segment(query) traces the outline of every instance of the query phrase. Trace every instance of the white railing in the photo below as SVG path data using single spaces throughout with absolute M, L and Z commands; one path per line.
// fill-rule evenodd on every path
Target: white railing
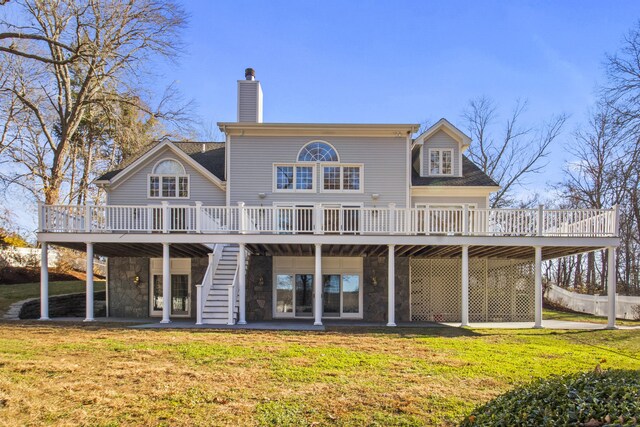
M 234 278 L 231 286 L 228 287 L 228 318 L 227 325 L 233 325 L 236 323 L 235 314 L 235 309 L 238 296 L 239 278 L 239 265 L 235 271 Z
M 197 323 L 202 324 L 202 315 L 208 294 L 209 295 L 213 282 L 213 278 L 221 256 L 223 245 L 217 244 L 213 248 L 213 252 L 209 254 L 209 262 L 203 278 L 201 284 L 197 285 L 197 299 L 196 303 L 197 309 Z
M 568 210 L 546 209 L 481 209 L 468 206 L 454 207 L 428 206 L 424 208 L 397 208 L 392 204 L 387 207 L 331 207 L 318 205 L 314 207 L 246 206 L 242 203 L 231 207 L 204 206 L 199 202 L 194 205 L 171 205 L 167 204 L 147 206 L 97 206 L 41 205 L 39 209 L 39 232 L 67 232 L 105 233 L 114 232 L 148 233 L 273 234 L 379 234 L 502 236 L 558 236 L 562 237 L 603 236 L 617 236 L 617 207 L 610 209 L 578 209 Z

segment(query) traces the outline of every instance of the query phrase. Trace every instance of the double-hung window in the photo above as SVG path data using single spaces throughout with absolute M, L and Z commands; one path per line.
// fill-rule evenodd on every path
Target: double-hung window
M 315 169 L 313 166 L 294 164 L 274 164 L 275 180 L 275 191 L 314 191 L 315 173 Z
M 453 149 L 429 149 L 429 175 L 453 175 Z
M 148 192 L 149 198 L 189 198 L 189 178 L 182 164 L 172 159 L 166 159 L 157 163 L 153 169 L 153 173 L 149 175 L 148 186 Z
M 322 164 L 322 192 L 362 192 L 363 166 L 361 165 L 344 165 L 338 164 L 336 165 Z

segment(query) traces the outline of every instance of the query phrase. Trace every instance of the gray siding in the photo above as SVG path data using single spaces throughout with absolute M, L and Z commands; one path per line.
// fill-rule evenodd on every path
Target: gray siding
M 136 205 L 159 204 L 165 200 L 170 204 L 193 204 L 197 201 L 201 201 L 204 205 L 215 206 L 224 206 L 226 202 L 225 193 L 216 185 L 192 167 L 180 159 L 166 147 L 150 158 L 133 174 L 128 177 L 115 188 L 108 191 L 108 205 Z M 148 174 L 152 173 L 154 165 L 160 160 L 166 158 L 175 159 L 184 166 L 190 182 L 190 197 L 185 199 L 174 199 L 148 198 Z
M 238 82 L 238 122 L 262 122 L 261 109 L 262 94 L 259 82 L 255 81 L 246 81 L 242 80 Z
M 243 200 L 248 205 L 265 205 L 270 206 L 275 202 L 318 203 L 362 203 L 366 206 L 373 205 L 372 194 L 380 194 L 375 205 L 381 206 L 393 202 L 399 207 L 405 207 L 408 188 L 406 180 L 406 139 L 402 137 L 295 137 L 277 137 L 233 136 L 230 142 L 230 179 L 228 180 L 231 205 Z M 273 163 L 296 163 L 298 152 L 307 142 L 321 140 L 332 144 L 339 154 L 341 163 L 360 163 L 364 165 L 364 193 L 321 193 L 321 174 L 318 167 L 316 175 L 316 193 L 274 192 Z M 266 193 L 266 198 L 261 200 L 257 194 Z
M 487 206 L 485 197 L 474 197 L 452 196 L 413 196 L 411 200 L 412 206 L 414 207 L 418 204 L 462 204 L 467 203 L 472 204 L 476 204 L 478 208 L 486 208 Z
M 460 156 L 459 143 L 445 132 L 440 130 L 424 142 L 422 150 L 423 162 L 423 176 L 428 176 L 429 172 L 428 168 L 429 164 L 429 155 L 428 153 L 430 148 L 449 149 L 453 149 L 453 172 L 454 176 L 460 176 Z

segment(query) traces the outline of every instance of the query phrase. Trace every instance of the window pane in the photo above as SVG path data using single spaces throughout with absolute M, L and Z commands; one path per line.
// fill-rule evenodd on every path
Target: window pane
M 342 276 L 343 298 L 343 313 L 359 313 L 360 311 L 359 305 L 360 285 L 360 279 L 359 275 L 349 275 L 345 274 Z
M 360 167 L 343 167 L 343 190 L 360 190 Z
M 172 314 L 188 314 L 189 308 L 189 302 L 188 275 L 171 275 L 171 297 L 172 303 L 171 310 Z
M 293 166 L 277 166 L 276 179 L 276 189 L 293 189 Z
M 162 311 L 163 307 L 163 300 L 162 296 L 163 284 L 163 275 L 153 275 L 153 311 Z
M 306 167 L 296 166 L 296 189 L 301 190 L 309 190 L 313 189 L 313 167 L 309 167 L 305 166 Z
M 450 151 L 443 151 L 442 154 L 442 174 L 451 174 L 452 172 L 452 152 Z
M 162 177 L 162 197 L 175 197 L 176 195 L 176 177 Z
M 334 149 L 329 145 L 325 143 L 319 142 L 313 142 L 308 144 L 302 149 L 298 158 L 298 161 L 324 162 L 331 161 L 338 161 L 338 156 Z
M 150 189 L 149 193 L 150 197 L 159 197 L 160 195 L 160 178 L 156 176 L 151 176 L 149 181 Z
M 153 172 L 155 174 L 167 174 L 180 175 L 184 175 L 185 173 L 184 167 L 178 162 L 173 160 L 164 160 L 156 165 Z
M 323 179 L 324 181 L 324 190 L 340 190 L 340 167 L 324 167 Z
M 179 184 L 179 197 L 188 197 L 188 177 L 180 177 L 178 178 Z
M 340 275 L 323 275 L 323 315 L 329 317 L 329 316 L 338 317 L 340 314 Z
M 276 313 L 293 313 L 293 275 L 276 275 Z
M 438 151 L 431 151 L 430 158 L 430 174 L 440 174 L 440 152 Z
M 296 274 L 295 279 L 296 291 L 295 289 L 296 311 L 296 316 L 305 316 L 309 317 L 312 316 L 313 298 L 313 274 Z

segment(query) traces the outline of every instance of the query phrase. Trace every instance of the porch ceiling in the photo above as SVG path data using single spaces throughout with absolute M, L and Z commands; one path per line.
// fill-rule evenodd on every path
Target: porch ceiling
M 154 243 L 94 243 L 94 254 L 109 257 L 145 257 L 160 258 L 163 254 L 162 244 Z M 170 244 L 170 253 L 172 258 L 204 257 L 212 250 L 201 244 Z M 54 242 L 53 245 L 64 247 L 84 252 L 87 244 L 79 242 Z
M 426 258 L 461 258 L 461 245 L 396 245 L 396 256 L 403 257 Z M 527 259 L 534 259 L 534 247 L 494 246 L 469 246 L 469 256 L 473 258 Z M 304 244 L 247 244 L 247 248 L 255 255 L 278 256 L 314 256 L 314 245 Z M 338 245 L 324 244 L 322 248 L 322 256 L 386 256 L 388 250 L 386 245 Z M 579 246 L 571 247 L 562 247 L 551 246 L 542 248 L 543 260 L 552 259 L 602 249 L 602 247 Z

